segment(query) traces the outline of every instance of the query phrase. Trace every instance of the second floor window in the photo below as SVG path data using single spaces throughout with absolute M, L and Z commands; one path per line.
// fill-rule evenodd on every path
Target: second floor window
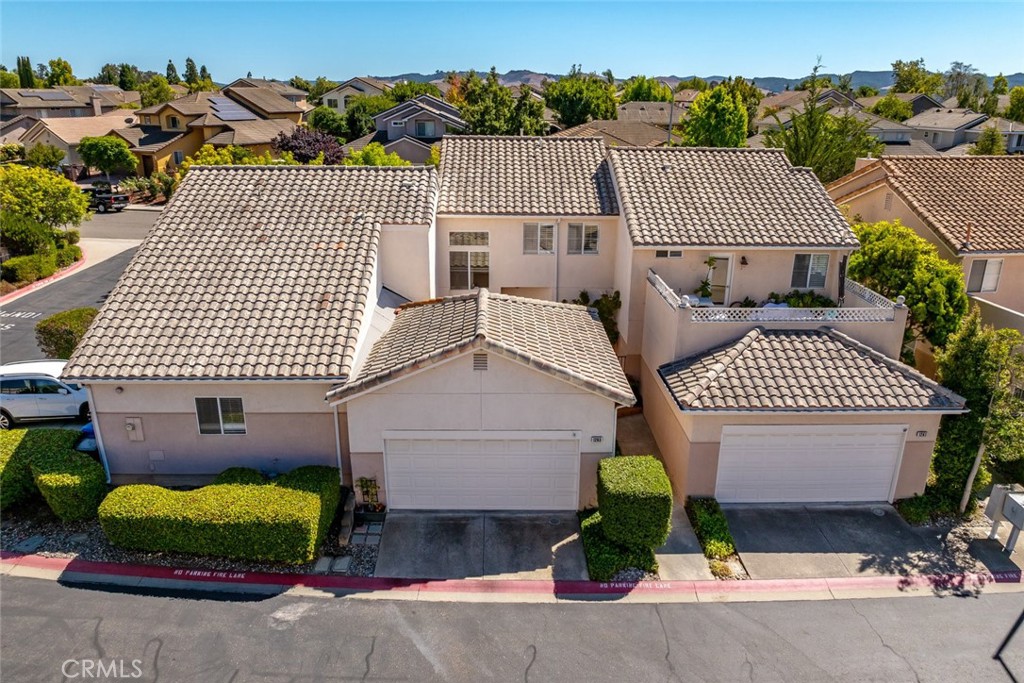
M 829 261 L 829 254 L 796 254 L 794 261 L 791 283 L 791 287 L 801 289 L 820 288 L 825 287 Z
M 450 280 L 449 289 L 454 290 L 465 290 L 489 286 L 489 233 L 485 231 L 457 231 L 449 233 L 449 267 Z
M 174 164 L 182 164 L 184 160 L 185 156 L 183 151 L 178 150 L 173 153 Z
M 550 254 L 554 253 L 554 224 L 525 223 L 523 231 L 523 254 Z
M 333 98 L 327 98 L 325 101 L 327 107 L 334 109 L 338 109 L 338 100 Z
M 180 122 L 177 116 L 170 116 L 168 119 L 168 124 L 169 128 L 176 129 L 180 128 Z
M 568 226 L 568 240 L 567 253 L 571 254 L 594 255 L 598 254 L 598 248 L 599 228 L 595 225 L 589 225 L 570 223 Z
M 967 291 L 971 293 L 991 292 L 995 292 L 998 287 L 1002 264 L 1002 259 L 977 259 L 972 262 L 970 273 L 967 284 Z
M 246 434 L 244 410 L 241 398 L 225 398 L 220 397 L 216 398 L 195 398 L 196 411 L 200 434 Z
M 435 121 L 416 121 L 415 125 L 416 137 L 435 137 Z

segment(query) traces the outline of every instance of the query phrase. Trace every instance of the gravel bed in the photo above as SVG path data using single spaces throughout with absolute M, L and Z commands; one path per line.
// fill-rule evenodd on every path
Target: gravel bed
M 611 582 L 623 582 L 658 581 L 660 577 L 655 573 L 647 572 L 638 568 L 627 568 L 616 573 L 612 578 Z

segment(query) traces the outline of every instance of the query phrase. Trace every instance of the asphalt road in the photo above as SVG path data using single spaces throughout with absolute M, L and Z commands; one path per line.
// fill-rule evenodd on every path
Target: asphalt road
M 135 239 L 140 240 L 144 238 L 149 229 L 160 215 L 157 211 L 125 210 L 119 213 L 93 214 L 92 219 L 82 223 L 78 228 L 82 237 L 86 238 L 109 239 Z
M 54 313 L 80 307 L 90 306 L 99 308 L 127 265 L 136 249 L 131 248 L 104 261 L 29 293 L 10 303 L 0 306 L 0 360 L 4 363 L 42 358 L 43 354 L 36 344 L 34 327 L 38 321 Z
M 940 681 L 944 683 L 1024 680 L 1024 629 L 1011 638 L 1001 654 L 1006 670 L 993 655 L 1024 613 L 1024 594 L 988 594 L 975 598 L 929 597 L 849 601 L 655 605 L 591 603 L 544 605 L 420 602 L 281 596 L 257 600 L 143 595 L 62 586 L 56 582 L 4 577 L 0 594 L 0 657 L 5 681 L 53 681 L 81 674 L 82 660 L 124 661 L 124 672 L 131 674 L 136 659 L 140 680 L 208 683 L 342 681 L 616 681 L 783 681 L 792 683 L 834 681 Z

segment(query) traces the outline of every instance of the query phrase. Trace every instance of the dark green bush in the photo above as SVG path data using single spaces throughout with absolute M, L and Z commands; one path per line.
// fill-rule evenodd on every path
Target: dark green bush
M 770 293 L 767 301 L 773 303 L 786 303 L 789 307 L 796 308 L 833 308 L 837 306 L 836 302 L 826 296 L 818 294 L 812 290 L 803 291 L 795 289 L 786 294 L 779 294 L 775 292 Z
M 656 573 L 659 567 L 651 547 L 641 548 L 623 546 L 608 539 L 603 530 L 603 519 L 600 512 L 592 509 L 579 512 L 582 539 L 590 579 L 597 581 L 609 581 L 620 571 L 631 568 L 637 568 L 650 573 Z
M 57 248 L 67 245 L 77 245 L 80 241 L 80 231 L 77 229 L 70 228 L 65 230 L 58 230 L 54 231 L 54 235 Z
M 106 478 L 103 466 L 84 454 L 72 452 L 51 452 L 33 457 L 30 466 L 36 486 L 51 509 L 63 522 L 96 518 L 98 506 L 107 492 Z
M 706 557 L 715 560 L 722 560 L 735 553 L 735 544 L 725 516 L 715 498 L 689 498 L 686 505 L 686 511 Z
M 55 247 L 54 232 L 50 227 L 30 218 L 4 211 L 0 215 L 0 244 L 7 248 L 12 257 L 27 256 L 51 252 Z
M 82 338 L 99 311 L 94 308 L 87 307 L 60 312 L 40 321 L 35 328 L 37 344 L 47 358 L 69 358 L 74 349 Z
M 57 269 L 62 269 L 70 266 L 82 258 L 82 252 L 81 248 L 74 244 L 70 244 L 58 249 L 55 253 L 55 260 Z
M 13 257 L 4 262 L 0 267 L 0 278 L 8 282 L 16 283 L 21 282 L 31 283 L 54 274 L 56 270 L 56 254 L 54 250 L 47 253 Z
M 54 454 L 75 453 L 73 446 L 78 436 L 78 432 L 64 429 L 18 429 L 12 430 L 0 431 L 0 509 L 4 509 L 35 494 L 38 490 L 34 484 L 31 463 L 36 457 L 46 457 Z
M 100 526 L 112 544 L 122 547 L 302 564 L 312 560 L 333 519 L 341 495 L 337 469 L 325 467 L 304 467 L 263 485 L 255 485 L 254 474 L 235 467 L 225 473 L 224 479 L 242 483 L 219 483 L 190 491 L 174 491 L 151 485 L 132 485 L 120 487 L 109 494 L 99 508 Z
M 266 477 L 258 470 L 252 468 L 242 467 L 232 467 L 222 472 L 216 477 L 212 483 L 213 485 L 228 484 L 255 485 L 261 485 L 267 483 Z
M 673 500 L 670 481 L 661 462 L 652 456 L 624 456 L 601 459 L 598 470 L 598 505 L 602 516 L 604 532 L 608 539 L 625 546 L 654 548 L 664 544 L 670 531 Z

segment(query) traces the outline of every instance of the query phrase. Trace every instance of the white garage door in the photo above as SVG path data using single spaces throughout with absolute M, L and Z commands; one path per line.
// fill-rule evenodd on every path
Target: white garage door
M 385 465 L 387 500 L 391 509 L 484 510 L 576 510 L 578 506 L 579 468 L 580 463 L 578 434 L 571 432 L 475 432 L 471 433 L 431 432 L 410 435 L 391 432 L 385 437 Z
M 723 426 L 715 497 L 722 502 L 869 502 L 890 500 L 903 448 L 906 426 L 899 425 L 816 426 Z

